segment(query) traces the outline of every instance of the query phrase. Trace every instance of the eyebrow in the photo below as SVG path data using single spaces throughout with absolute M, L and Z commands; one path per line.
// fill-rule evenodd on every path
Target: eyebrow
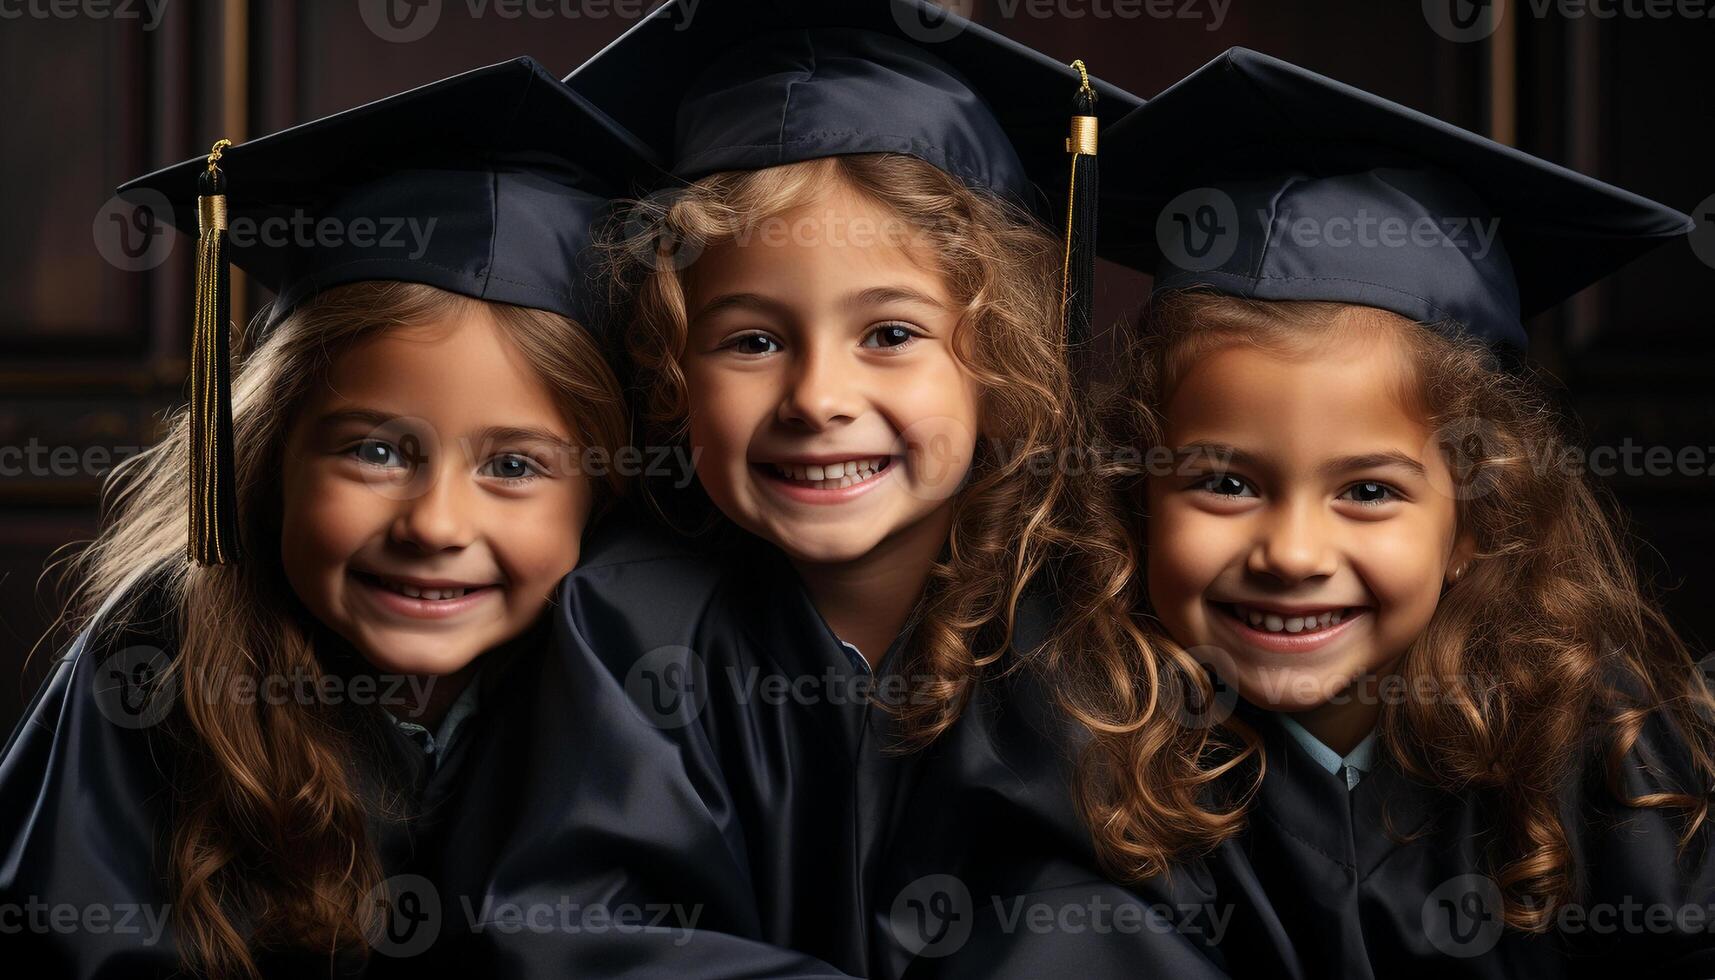
M 946 309 L 945 304 L 924 292 L 906 286 L 896 285 L 872 287 L 847 295 L 840 304 L 848 309 L 899 303 L 917 304 L 936 310 Z
M 354 408 L 330 412 L 317 419 L 315 425 L 321 428 L 329 428 L 348 423 L 364 423 L 373 426 L 380 426 L 396 420 L 399 416 L 374 409 L 362 408 Z
M 1335 474 L 1359 470 L 1392 467 L 1402 468 L 1420 478 L 1426 477 L 1426 469 L 1420 461 L 1400 451 L 1386 451 L 1342 457 L 1327 461 L 1318 468 L 1322 474 Z M 1264 461 L 1260 456 L 1231 445 L 1217 442 L 1198 441 L 1174 450 L 1175 458 L 1183 462 L 1202 457 L 1221 464 L 1260 468 Z
M 570 448 L 576 445 L 573 441 L 552 430 L 537 426 L 501 426 L 486 426 L 469 438 L 477 445 L 512 442 L 541 442 L 556 447 Z M 399 420 L 401 416 L 370 408 L 351 408 L 328 413 L 317 420 L 316 425 L 321 428 L 333 428 L 343 424 L 359 423 L 377 427 Z
M 576 445 L 573 441 L 551 430 L 533 426 L 491 426 L 480 430 L 475 437 L 479 444 L 531 442 L 541 442 L 557 448 L 571 448 Z
M 694 324 L 714 315 L 731 310 L 752 310 L 766 313 L 780 319 L 786 318 L 787 314 L 785 305 L 774 299 L 755 293 L 728 293 L 716 297 L 705 304 L 690 318 L 690 323 Z

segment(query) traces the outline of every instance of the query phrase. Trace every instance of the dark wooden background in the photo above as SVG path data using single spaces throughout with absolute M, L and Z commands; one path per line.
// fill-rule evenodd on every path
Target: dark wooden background
M 561 4 L 537 0 L 541 18 L 506 0 L 426 0 L 440 18 L 422 39 L 397 43 L 365 25 L 365 0 L 208 0 L 166 3 L 156 24 L 141 0 L 92 1 L 76 7 L 8 5 L 23 15 L 0 20 L 0 309 L 0 687 L 0 728 L 9 728 L 38 682 L 52 637 L 27 671 L 23 663 L 57 613 L 57 597 L 43 570 L 56 551 L 93 534 L 102 470 L 155 438 L 162 411 L 181 397 L 189 317 L 190 245 L 180 237 L 157 265 L 134 228 L 127 242 L 106 201 L 120 181 L 203 151 L 216 138 L 254 136 L 457 72 L 525 53 L 567 72 L 635 21 L 623 0 Z M 1234 44 L 1287 58 L 1689 211 L 1715 193 L 1714 20 L 1538 17 L 1530 0 L 1513 0 L 1489 39 L 1457 44 L 1431 31 L 1419 0 L 1230 0 L 1217 30 L 1211 0 L 1151 0 L 1172 16 L 1095 16 L 1146 10 L 1125 0 L 1054 0 L 1046 17 L 1028 0 L 962 0 L 976 19 L 1062 59 L 1084 58 L 1098 74 L 1147 97 Z M 1715 346 L 1710 309 L 1715 270 L 1676 242 L 1531 324 L 1534 355 L 1561 378 L 1593 444 L 1715 448 Z M 1715 636 L 1715 477 L 1707 472 L 1672 476 L 1616 476 L 1608 481 L 1634 518 L 1645 567 L 1699 651 Z M 1148 280 L 1109 267 L 1098 312 L 1109 321 L 1136 305 Z M 249 311 L 263 298 L 252 292 L 241 300 Z

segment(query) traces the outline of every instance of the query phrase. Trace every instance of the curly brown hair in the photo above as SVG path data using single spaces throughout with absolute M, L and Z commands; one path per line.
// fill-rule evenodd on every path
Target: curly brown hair
M 170 667 L 182 691 L 229 691 L 273 675 L 320 678 L 330 670 L 314 622 L 295 601 L 279 559 L 281 507 L 277 469 L 296 410 L 344 349 L 396 327 L 435 322 L 480 307 L 544 380 L 584 445 L 612 450 L 624 444 L 627 428 L 622 390 L 589 331 L 554 313 L 472 299 L 424 285 L 370 281 L 330 289 L 290 313 L 241 364 L 232 383 L 235 465 L 243 538 L 251 552 L 238 564 L 194 568 L 185 561 L 187 412 L 172 417 L 165 440 L 116 469 L 106 490 L 107 522 L 99 537 L 67 566 L 76 587 L 67 614 L 68 625 L 117 634 L 163 596 L 177 621 L 176 653 Z M 173 825 L 167 860 L 183 962 L 194 976 L 259 977 L 256 953 L 264 948 L 363 954 L 376 907 L 368 895 L 383 878 L 369 823 L 409 815 L 395 792 L 363 790 L 376 774 L 361 771 L 357 759 L 370 757 L 379 715 L 342 705 L 256 698 L 179 697 L 175 716 Z M 617 475 L 595 485 L 598 508 L 624 489 Z M 92 624 L 105 599 L 117 596 L 120 602 Z
M 973 189 L 925 162 L 900 154 L 835 156 L 759 170 L 716 174 L 633 205 L 604 240 L 614 278 L 631 307 L 630 351 L 649 439 L 682 439 L 687 427 L 686 383 L 680 367 L 689 328 L 683 260 L 842 187 L 878 205 L 913 231 L 912 242 L 934 258 L 961 313 L 952 348 L 979 388 L 984 431 L 968 479 L 955 499 L 951 532 L 912 617 L 915 627 L 901 672 L 915 680 L 912 695 L 887 706 L 901 721 L 904 751 L 926 746 L 957 722 L 984 675 L 1027 667 L 1047 675 L 1063 710 L 1087 733 L 1075 775 L 1077 801 L 1091 829 L 1099 856 L 1121 875 L 1145 876 L 1164 871 L 1174 853 L 1211 846 L 1235 827 L 1237 818 L 1203 805 L 1204 790 L 1245 755 L 1210 760 L 1216 733 L 1184 727 L 1158 706 L 1193 689 L 1212 699 L 1209 679 L 1191 658 L 1165 652 L 1145 636 L 1135 618 L 1138 557 L 1122 518 L 1117 476 L 1126 468 L 1092 442 L 1093 428 L 1060 332 L 1059 244 L 1038 221 L 987 192 Z M 1020 601 L 1030 588 L 1050 588 L 1059 613 L 1044 642 L 1030 650 L 1011 649 Z
M 1392 331 L 1408 354 L 1417 396 L 1453 473 L 1458 526 L 1475 538 L 1477 550 L 1468 572 L 1445 592 L 1426 632 L 1408 649 L 1396 669 L 1411 691 L 1423 683 L 1446 696 L 1383 701 L 1378 730 L 1385 750 L 1411 777 L 1451 793 L 1490 793 L 1501 819 L 1491 870 L 1504 895 L 1506 924 L 1529 932 L 1547 929 L 1554 909 L 1575 891 L 1576 875 L 1559 799 L 1594 749 L 1615 799 L 1628 807 L 1669 807 L 1683 811 L 1683 850 L 1706 824 L 1715 780 L 1715 702 L 1692 654 L 1642 587 L 1613 501 L 1582 472 L 1562 467 L 1576 444 L 1567 420 L 1551 401 L 1545 380 L 1444 323 L 1429 327 L 1377 310 L 1373 328 Z M 1198 358 L 1221 347 L 1247 343 L 1284 356 L 1302 355 L 1341 323 L 1344 304 L 1301 301 L 1262 302 L 1191 289 L 1160 294 L 1140 314 L 1134 355 L 1135 439 L 1144 447 L 1162 446 L 1163 410 L 1178 381 Z M 1622 789 L 1622 777 L 1646 722 L 1658 715 L 1684 744 L 1689 770 L 1678 775 L 1699 784 L 1633 798 Z M 1154 641 L 1175 645 L 1151 619 Z

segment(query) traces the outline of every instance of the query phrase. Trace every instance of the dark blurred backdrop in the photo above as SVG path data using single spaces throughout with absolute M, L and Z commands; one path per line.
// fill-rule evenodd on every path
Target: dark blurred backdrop
M 241 140 L 521 53 L 568 72 L 655 5 L 643 0 L 0 0 L 0 140 L 0 305 L 0 728 L 9 728 L 41 677 L 54 637 L 21 674 L 25 658 L 59 610 L 44 568 L 57 549 L 93 534 L 101 477 L 113 463 L 155 439 L 163 411 L 181 398 L 190 314 L 191 244 L 169 232 L 138 224 L 109 197 L 122 180 L 204 151 L 217 136 Z M 1084 59 L 1097 74 L 1147 97 L 1234 44 L 1275 54 L 1673 205 L 1715 227 L 1715 0 L 1302 0 L 964 0 L 950 5 L 1061 60 Z M 1644 566 L 1699 652 L 1715 635 L 1715 344 L 1708 299 L 1715 294 L 1715 239 L 1673 243 L 1532 323 L 1533 356 L 1561 379 L 1593 445 L 1668 449 L 1698 448 L 1702 463 L 1652 475 L 1645 467 L 1604 478 L 1633 517 Z M 1108 267 L 1098 311 L 1105 323 L 1128 311 L 1145 295 L 1147 278 Z M 239 317 L 266 299 L 247 289 Z M 1479 18 L 1461 34 L 1452 17 Z

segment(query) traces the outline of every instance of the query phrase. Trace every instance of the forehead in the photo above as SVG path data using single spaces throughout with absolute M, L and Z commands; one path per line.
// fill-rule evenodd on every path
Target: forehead
M 1430 435 L 1428 420 L 1412 395 L 1415 381 L 1405 346 L 1392 331 L 1333 331 L 1327 340 L 1291 354 L 1241 343 L 1223 346 L 1204 354 L 1185 370 L 1164 409 L 1168 440 L 1173 446 L 1201 440 L 1220 441 L 1265 454 L 1294 454 L 1320 457 L 1393 448 L 1418 455 Z
M 356 343 L 333 360 L 317 395 L 325 409 L 353 403 L 394 414 L 420 417 L 432 423 L 461 426 L 534 424 L 558 426 L 561 413 L 551 390 L 481 304 L 470 304 L 454 315 L 432 323 L 394 328 Z
M 765 292 L 783 299 L 810 302 L 824 296 L 888 284 L 904 284 L 943 301 L 948 293 L 924 232 L 893 210 L 839 181 L 831 181 L 812 197 L 776 214 L 755 216 L 735 237 L 713 245 L 688 268 L 686 286 L 693 309 L 711 297 L 731 292 Z

